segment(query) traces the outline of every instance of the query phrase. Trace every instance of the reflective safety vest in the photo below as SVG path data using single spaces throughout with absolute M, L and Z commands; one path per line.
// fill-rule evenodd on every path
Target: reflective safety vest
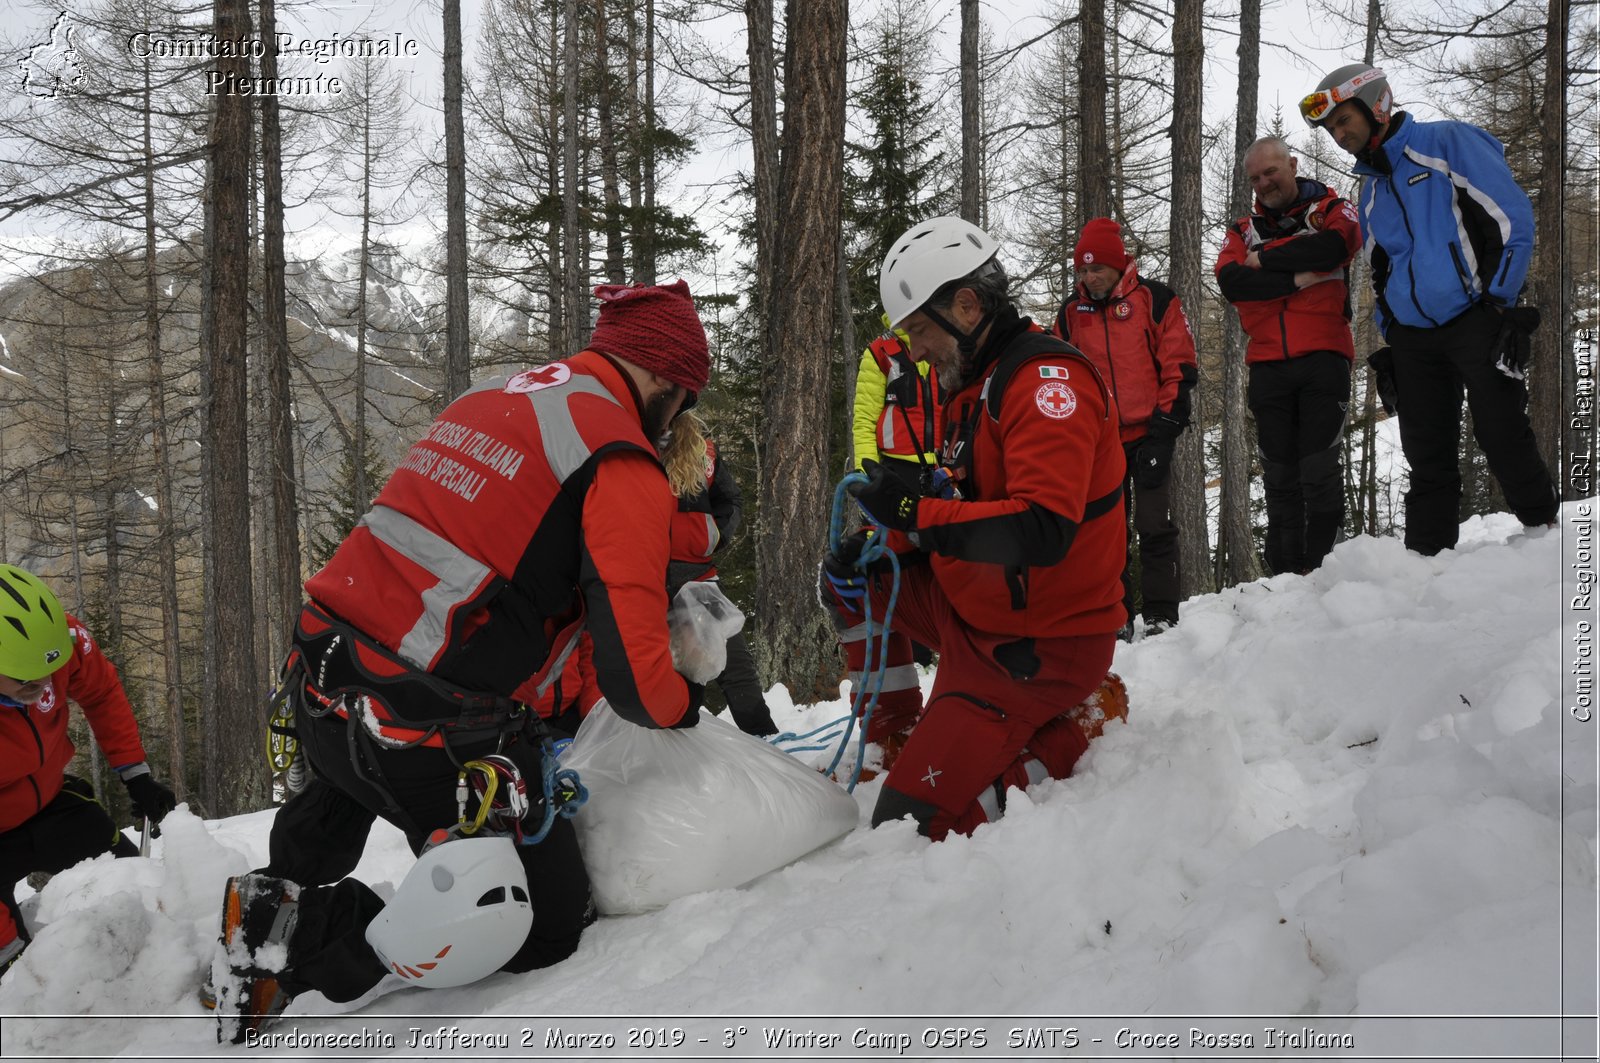
M 403 459 L 365 516 L 306 587 L 313 602 L 416 669 L 471 690 L 534 703 L 538 698 L 536 676 L 581 613 L 582 517 L 584 498 L 601 456 L 624 449 L 655 455 L 635 409 L 625 407 L 616 395 L 629 393 L 620 369 L 599 353 L 585 351 L 571 358 L 479 384 L 451 403 Z
M 877 417 L 876 436 L 877 448 L 883 456 L 915 461 L 919 455 L 937 454 L 940 438 L 940 407 L 943 398 L 936 373 L 925 363 L 916 362 L 903 342 L 896 337 L 878 337 L 867 347 L 884 379 L 882 407 Z

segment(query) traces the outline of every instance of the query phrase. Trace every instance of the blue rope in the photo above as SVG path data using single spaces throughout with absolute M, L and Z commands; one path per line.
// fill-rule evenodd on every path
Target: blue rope
M 587 801 L 589 794 L 575 769 L 561 766 L 554 742 L 545 738 L 541 759 L 541 780 L 544 810 L 541 826 L 536 833 L 523 835 L 518 842 L 522 845 L 534 845 L 543 841 L 553 826 L 556 816 L 571 820 Z M 558 801 L 558 791 L 562 796 Z
M 900 568 L 898 556 L 886 548 L 886 528 L 873 520 L 870 535 L 854 565 L 865 574 L 875 562 L 888 555 L 892 575 L 891 590 L 880 626 L 873 620 L 870 594 L 861 599 L 866 635 L 863 659 L 863 675 L 852 694 L 851 708 L 840 744 L 825 773 L 832 776 L 842 758 L 859 719 L 860 725 L 854 766 L 846 788 L 851 793 L 858 784 L 865 753 L 867 727 L 879 699 L 887 668 L 888 636 L 900 585 Z M 868 481 L 862 472 L 851 472 L 841 479 L 835 490 L 829 528 L 829 546 L 836 554 L 844 538 L 844 518 L 848 508 L 848 486 Z M 873 663 L 875 642 L 877 647 L 876 664 Z

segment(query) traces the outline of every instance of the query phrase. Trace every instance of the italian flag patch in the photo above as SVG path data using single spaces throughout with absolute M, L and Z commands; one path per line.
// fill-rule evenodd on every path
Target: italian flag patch
M 1069 379 L 1069 372 L 1065 367 L 1044 365 L 1039 367 L 1039 374 L 1041 378 L 1052 379 Z

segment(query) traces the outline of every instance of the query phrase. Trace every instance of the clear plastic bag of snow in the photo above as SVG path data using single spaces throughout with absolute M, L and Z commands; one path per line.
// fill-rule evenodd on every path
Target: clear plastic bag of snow
M 692 729 L 664 730 L 641 727 L 620 719 L 603 699 L 587 716 L 561 764 L 577 769 L 590 797 L 574 820 L 599 911 L 608 915 L 631 914 L 657 909 L 680 897 L 707 890 L 736 887 L 783 866 L 854 829 L 859 809 L 851 795 L 810 767 L 706 713 Z
M 726 596 L 714 580 L 687 582 L 679 591 L 670 606 L 668 616 L 671 653 L 675 669 L 693 682 L 704 684 L 716 678 L 726 667 L 726 641 L 743 628 L 745 616 Z

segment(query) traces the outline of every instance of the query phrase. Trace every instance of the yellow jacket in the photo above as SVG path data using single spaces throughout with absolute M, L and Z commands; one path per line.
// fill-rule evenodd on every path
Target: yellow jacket
M 933 445 L 921 455 L 930 464 L 936 464 L 939 433 L 938 391 L 936 378 L 930 378 L 928 361 L 915 362 L 919 378 L 915 389 L 899 388 L 901 394 L 909 398 L 913 391 L 918 398 L 913 404 L 905 404 L 905 413 L 897 415 L 892 403 L 886 404 L 891 374 L 880 365 L 880 359 L 870 344 L 863 352 L 858 367 L 852 422 L 852 437 L 856 466 L 860 467 L 864 459 L 882 461 L 884 456 L 916 461 L 919 447 L 918 435 Z M 897 330 L 896 335 L 909 348 L 908 338 Z M 927 424 L 933 425 L 931 435 L 923 431 Z

